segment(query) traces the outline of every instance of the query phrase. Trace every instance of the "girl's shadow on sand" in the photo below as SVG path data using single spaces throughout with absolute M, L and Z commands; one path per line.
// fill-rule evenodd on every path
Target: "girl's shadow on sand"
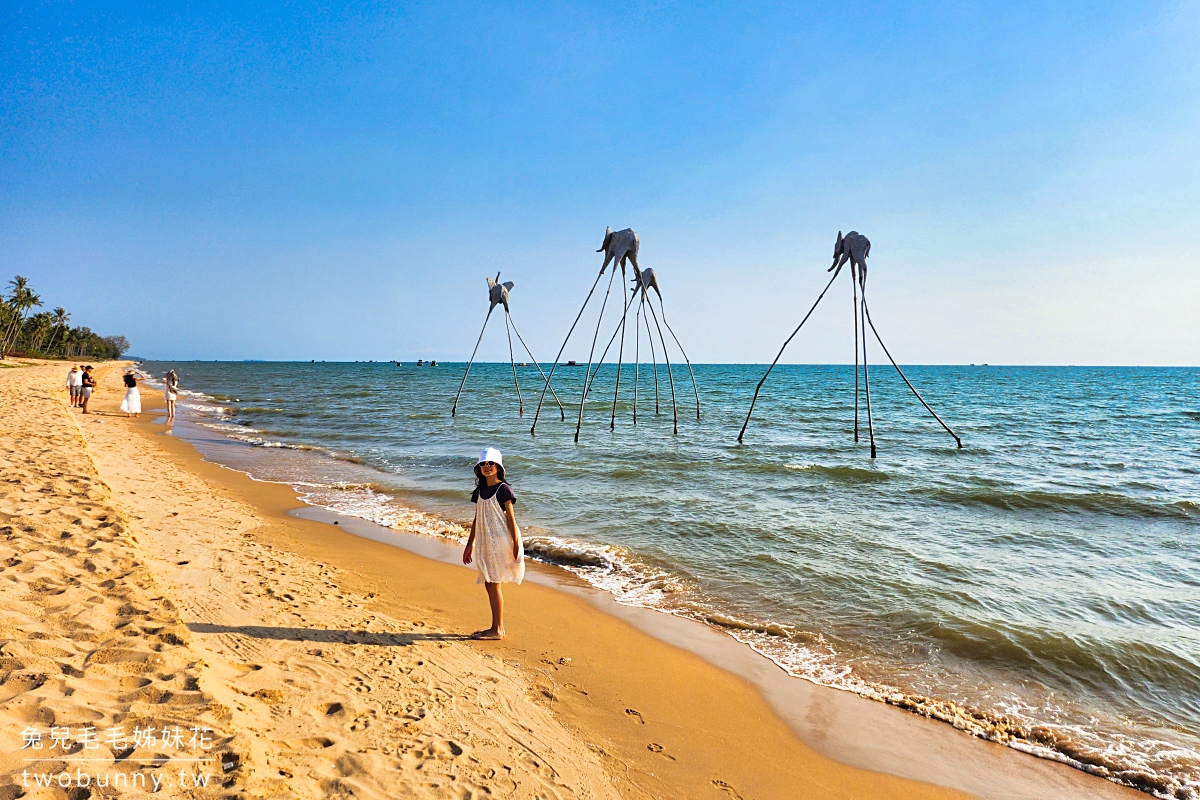
M 389 633 L 367 631 L 314 629 L 291 627 L 249 626 L 235 626 L 200 623 L 185 623 L 191 632 L 201 634 L 212 634 L 231 633 L 245 635 L 251 638 L 345 644 L 362 644 L 384 646 L 408 646 L 421 641 L 465 641 L 471 638 L 469 634 L 434 632 Z

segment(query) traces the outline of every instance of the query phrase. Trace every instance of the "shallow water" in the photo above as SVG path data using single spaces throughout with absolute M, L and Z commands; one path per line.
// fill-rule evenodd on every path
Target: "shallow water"
M 1200 369 L 911 367 L 905 373 L 966 445 L 961 451 L 890 369 L 872 368 L 872 412 L 879 458 L 870 460 L 865 396 L 860 411 L 860 443 L 853 442 L 854 376 L 850 366 L 780 366 L 774 370 L 741 446 L 735 440 L 763 366 L 696 365 L 701 420 L 686 366 L 673 370 L 680 433 L 672 435 L 671 392 L 665 367 L 659 366 L 659 413 L 650 368 L 639 370 L 637 426 L 632 424 L 632 373 L 624 368 L 614 430 L 609 430 L 616 367 L 605 364 L 590 396 L 579 445 L 572 441 L 584 368 L 559 368 L 554 380 L 567 421 L 548 394 L 534 438 L 528 432 L 543 384 L 534 366 L 518 368 L 526 413 L 520 417 L 509 364 L 476 364 L 453 419 L 449 412 L 464 364 L 145 363 L 157 375 L 174 366 L 191 395 L 185 413 L 211 431 L 246 444 L 221 456 L 257 476 L 291 482 L 314 503 L 393 525 L 415 525 L 437 535 L 457 536 L 470 514 L 471 465 L 484 444 L 502 449 L 531 554 L 562 565 L 624 601 L 708 620 L 802 677 L 908 707 L 975 733 L 1167 797 L 1200 798 Z

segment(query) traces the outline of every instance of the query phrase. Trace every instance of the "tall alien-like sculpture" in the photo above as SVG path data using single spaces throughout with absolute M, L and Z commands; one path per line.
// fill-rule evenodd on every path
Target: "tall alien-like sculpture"
M 685 359 L 693 385 L 696 408 L 697 420 L 700 420 L 700 405 L 697 386 L 690 361 L 680 341 L 671 328 L 665 314 L 665 309 L 661 292 L 655 272 L 652 268 L 648 268 L 639 275 L 635 265 L 635 285 L 640 284 L 640 288 L 643 299 L 653 315 L 653 308 L 649 303 L 648 290 L 652 288 L 658 296 L 660 310 L 663 322 Z M 666 353 L 666 347 L 664 342 L 664 358 Z M 636 401 L 634 410 L 636 416 Z M 661 341 L 661 331 L 659 331 Z
M 653 360 L 654 347 L 653 334 L 649 328 L 649 320 L 653 317 L 664 357 L 671 390 L 673 417 L 673 430 L 677 434 L 678 422 L 676 398 L 667 345 L 661 331 L 658 319 L 659 313 L 654 310 L 649 293 L 650 288 L 658 295 L 662 321 L 683 355 L 693 384 L 697 418 L 700 419 L 700 407 L 698 389 L 690 362 L 682 345 L 667 322 L 661 294 L 655 271 L 651 267 L 641 271 L 635 268 L 633 282 L 633 294 L 626 306 L 623 319 L 627 318 L 628 312 L 634 300 L 640 300 L 635 319 L 635 336 L 639 333 L 638 318 L 644 310 Z M 640 351 L 640 336 L 637 336 L 635 351 L 635 379 L 633 404 L 634 424 L 636 424 L 639 355 Z M 620 322 L 597 363 L 602 363 L 621 329 Z M 617 394 L 615 389 L 609 429 L 615 428 L 615 414 L 617 402 Z M 657 391 L 657 369 L 655 363 L 656 415 L 658 411 Z
M 487 278 L 490 305 L 484 323 L 461 382 L 452 407 L 452 416 L 456 415 L 457 405 L 491 314 L 497 305 L 503 305 L 504 309 L 506 329 L 514 381 L 519 403 L 519 416 L 523 416 L 523 401 L 520 390 L 511 338 L 513 331 L 517 333 L 518 339 L 529 356 L 530 360 L 545 380 L 546 375 L 511 320 L 509 304 L 511 290 L 515 287 L 512 282 L 499 283 L 500 272 L 497 272 L 496 279 Z M 565 421 L 565 411 L 556 393 L 553 395 L 558 403 L 563 420 Z
M 756 387 L 746 419 L 738 436 L 738 443 L 742 441 L 760 391 L 785 349 L 808 319 L 838 276 L 846 263 L 850 263 L 855 327 L 855 406 L 854 441 L 858 442 L 859 394 L 859 334 L 862 338 L 863 385 L 866 399 L 872 460 L 877 456 L 877 450 L 874 438 L 869 381 L 866 329 L 868 325 L 877 341 L 904 382 L 926 409 L 955 440 L 958 448 L 962 448 L 961 440 L 924 400 L 894 360 L 871 321 L 866 296 L 867 258 L 870 253 L 871 243 L 866 237 L 853 230 L 845 236 L 839 231 L 833 254 L 833 263 L 827 271 L 834 273 L 806 315 L 788 338 Z M 858 295 L 861 288 L 861 301 Z
M 536 433 L 536 427 L 546 392 L 551 386 L 551 381 L 568 341 L 584 312 L 599 282 L 611 261 L 619 265 L 623 274 L 626 262 L 630 260 L 636 265 L 640 241 L 636 232 L 628 228 L 615 233 L 608 226 L 601 248 L 596 252 L 605 252 L 605 257 L 602 266 L 576 318 L 568 332 L 546 379 L 531 428 L 531 434 Z M 590 374 L 592 360 L 601 322 L 616 270 L 614 266 L 597 323 L 588 365 L 588 374 Z M 582 420 L 583 406 L 589 386 L 589 381 L 585 375 L 583 394 L 575 437 L 577 443 Z
M 601 248 L 597 251 L 606 254 L 598 275 L 566 337 L 547 378 L 530 433 L 535 433 L 542 402 L 566 345 L 583 314 L 600 280 L 611 262 L 614 266 L 596 324 L 584 380 L 574 440 L 578 443 L 587 397 L 599 368 L 619 333 L 620 339 L 610 429 L 615 428 L 615 415 L 623 361 L 623 352 L 628 313 L 634 300 L 640 300 L 635 326 L 636 352 L 640 351 L 640 332 L 638 328 L 642 311 L 648 309 L 646 328 L 650 335 L 649 320 L 652 315 L 658 328 L 658 315 L 650 303 L 647 291 L 651 287 L 659 296 L 659 308 L 662 309 L 662 297 L 653 270 L 641 270 L 638 263 L 640 240 L 637 233 L 630 228 L 615 232 L 607 227 Z M 633 267 L 633 294 L 626 297 L 622 313 L 610 339 L 599 360 L 595 360 L 595 351 L 613 281 L 618 267 L 624 277 L 627 262 Z M 659 328 L 659 338 L 672 387 L 673 410 L 674 408 L 674 390 L 665 341 Z M 699 400 L 693 373 L 692 380 L 697 402 L 697 415 L 699 419 Z M 634 421 L 636 425 L 636 375 L 635 371 L 634 404 Z M 679 348 L 684 350 L 668 324 L 668 329 Z M 655 362 L 656 408 L 657 414 L 657 366 Z M 622 293 L 626 294 L 626 288 L 622 280 Z M 691 373 L 690 360 L 684 355 Z M 674 429 L 677 434 L 677 412 Z M 662 323 L 667 324 L 664 311 Z M 651 337 L 652 355 L 654 345 Z

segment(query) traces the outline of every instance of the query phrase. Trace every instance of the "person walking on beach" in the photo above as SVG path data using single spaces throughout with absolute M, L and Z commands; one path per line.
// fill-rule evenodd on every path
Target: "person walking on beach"
M 95 378 L 92 374 L 92 366 L 88 365 L 83 368 L 81 379 L 81 406 L 83 415 L 89 413 L 89 402 L 96 384 Z
M 478 582 L 483 582 L 488 595 L 492 620 L 491 627 L 471 634 L 474 639 L 497 640 L 504 639 L 502 583 L 510 581 L 520 584 L 524 576 L 523 544 L 514 513 L 515 497 L 511 487 L 504 481 L 505 473 L 500 450 L 490 447 L 483 450 L 474 469 L 476 485 L 471 497 L 476 507 L 469 538 L 463 554 L 464 565 L 474 562 L 479 572 Z
M 66 378 L 66 384 L 69 394 L 71 408 L 80 406 L 82 390 L 82 371 L 78 365 L 73 365 Z
M 165 389 L 164 393 L 167 410 L 167 420 L 173 420 L 175 416 L 176 403 L 179 380 L 173 369 L 163 376 Z
M 124 384 L 126 388 L 126 394 L 120 406 L 120 410 L 125 413 L 127 417 L 137 417 L 141 410 L 140 393 L 137 386 L 138 382 L 144 380 L 144 376 L 132 368 L 127 370 L 123 376 Z

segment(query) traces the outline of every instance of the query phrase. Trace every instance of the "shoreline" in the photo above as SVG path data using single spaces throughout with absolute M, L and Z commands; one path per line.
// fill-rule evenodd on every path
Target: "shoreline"
M 1144 795 L 1061 764 L 1027 757 L 1004 746 L 971 738 L 950 727 L 883 704 L 793 678 L 747 647 L 698 623 L 645 609 L 621 606 L 601 592 L 563 580 L 556 568 L 531 564 L 532 581 L 510 593 L 510 639 L 493 647 L 441 641 L 438 646 L 496 657 L 533 686 L 536 703 L 585 742 L 606 754 L 603 769 L 621 796 L 724 796 L 951 797 L 953 792 L 880 774 L 906 774 L 982 797 L 1132 797 Z M 470 630 L 470 621 L 487 613 L 472 570 L 357 537 L 348 516 L 337 526 L 309 518 L 316 507 L 305 505 L 287 485 L 264 482 L 204 460 L 193 446 L 164 432 L 153 418 L 162 399 L 147 390 L 144 417 L 129 424 L 148 454 L 200 479 L 221 497 L 252 508 L 260 523 L 248 531 L 256 541 L 298 559 L 337 568 L 339 589 L 371 598 L 366 610 L 396 619 L 410 618 L 419 605 L 425 625 L 443 630 Z M 113 486 L 129 479 L 95 447 L 100 476 Z M 247 631 L 214 633 L 211 623 L 192 623 L 192 638 L 251 636 Z M 106 433 L 127 421 L 105 417 Z M 393 539 L 419 536 L 378 528 Z M 112 390 L 96 408 L 117 405 Z M 307 636 L 300 627 L 287 636 Z M 664 687 L 661 674 L 676 679 Z

